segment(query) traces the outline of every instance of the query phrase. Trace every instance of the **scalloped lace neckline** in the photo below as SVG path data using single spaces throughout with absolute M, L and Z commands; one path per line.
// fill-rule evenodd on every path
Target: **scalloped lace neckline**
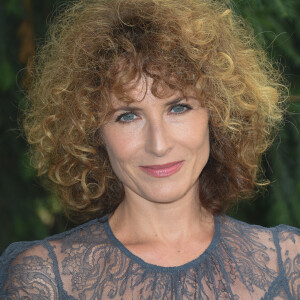
M 196 264 L 198 264 L 207 257 L 210 252 L 212 252 L 219 240 L 220 232 L 220 221 L 218 216 L 214 216 L 214 234 L 212 240 L 208 246 L 199 256 L 192 260 L 188 262 L 178 266 L 174 266 L 168 267 L 152 264 L 145 261 L 133 253 L 123 245 L 115 235 L 110 227 L 108 219 L 108 215 L 107 215 L 100 219 L 103 223 L 105 231 L 109 238 L 120 250 L 123 253 L 128 257 L 137 263 L 147 268 L 154 269 L 157 271 L 175 271 L 184 270 L 188 269 Z

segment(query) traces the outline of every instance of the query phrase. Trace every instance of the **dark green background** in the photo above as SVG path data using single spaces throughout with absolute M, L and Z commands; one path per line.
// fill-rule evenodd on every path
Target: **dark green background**
M 41 181 L 37 179 L 35 171 L 30 167 L 29 160 L 26 154 L 28 147 L 18 128 L 18 108 L 22 100 L 22 91 L 21 84 L 26 62 L 34 52 L 35 47 L 42 43 L 48 23 L 55 14 L 61 10 L 68 1 L 54 0 L 0 0 L 0 180 L 0 252 L 12 241 L 40 239 L 44 237 L 67 229 L 73 226 L 64 217 L 58 201 L 41 187 Z M 290 85 L 289 111 L 284 124 L 273 146 L 266 155 L 263 163 L 267 177 L 273 182 L 263 193 L 257 196 L 255 201 L 247 201 L 241 203 L 231 211 L 231 215 L 248 222 L 267 226 L 271 226 L 282 223 L 300 227 L 300 93 L 300 1 L 296 0 L 234 0 L 230 5 L 235 12 L 245 17 L 254 28 L 258 40 L 268 52 L 271 59 L 279 63 L 284 74 Z

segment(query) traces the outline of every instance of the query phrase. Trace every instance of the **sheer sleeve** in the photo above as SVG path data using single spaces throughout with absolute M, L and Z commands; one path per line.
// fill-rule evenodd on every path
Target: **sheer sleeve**
M 49 251 L 48 243 L 45 241 L 41 242 L 25 242 L 15 243 L 9 246 L 0 258 L 0 299 L 31 299 L 36 300 L 49 299 L 53 300 L 59 299 L 59 289 L 56 278 L 55 261 Z
M 300 229 L 295 228 L 283 225 L 277 226 L 278 236 L 278 240 L 280 251 L 281 258 L 282 262 L 282 267 L 287 283 L 289 292 L 291 293 L 292 299 L 300 299 Z

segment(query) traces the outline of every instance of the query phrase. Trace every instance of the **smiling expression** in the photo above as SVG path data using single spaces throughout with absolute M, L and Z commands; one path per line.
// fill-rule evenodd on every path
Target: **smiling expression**
M 103 128 L 103 138 L 113 170 L 123 184 L 125 192 L 125 198 L 140 197 L 144 200 L 161 203 L 166 203 L 179 200 L 189 193 L 193 195 L 198 195 L 198 178 L 207 162 L 209 155 L 209 142 L 208 113 L 206 109 L 202 107 L 199 100 L 190 91 L 185 98 L 180 91 L 174 91 L 165 98 L 161 99 L 153 95 L 150 90 L 152 79 L 148 78 L 139 81 L 130 94 L 136 101 L 127 105 L 112 96 L 112 102 L 115 110 L 111 119 Z

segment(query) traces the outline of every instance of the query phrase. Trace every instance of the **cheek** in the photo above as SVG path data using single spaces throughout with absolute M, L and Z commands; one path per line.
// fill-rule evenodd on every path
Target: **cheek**
M 210 152 L 210 143 L 209 134 L 209 130 L 207 127 L 207 129 L 204 133 L 201 140 L 199 140 L 198 147 L 198 154 L 199 152 L 198 158 L 203 166 L 203 168 L 206 164 L 209 158 Z
M 197 132 L 186 134 L 185 139 L 187 145 L 190 145 L 191 148 L 196 150 L 202 150 L 200 149 L 209 147 L 209 133 L 207 128 L 206 130 L 202 130 Z
M 201 136 L 200 134 L 197 139 L 194 135 L 194 137 L 190 139 L 190 146 L 191 152 L 194 158 L 195 168 L 198 170 L 196 171 L 201 173 L 209 158 L 210 152 L 210 148 L 209 133 L 208 128 L 205 132 L 201 132 Z
M 197 117 L 197 114 L 187 122 L 186 122 L 184 127 L 178 127 L 176 131 L 176 135 L 178 139 L 180 139 L 182 145 L 187 147 L 194 152 L 195 151 L 209 151 L 209 134 L 208 121 L 206 117 L 202 114 Z
M 119 131 L 112 128 L 107 128 L 104 132 L 104 142 L 113 168 L 120 163 L 126 163 L 126 161 L 131 161 L 134 157 L 138 145 L 136 136 L 134 136 L 134 133 L 129 132 L 125 134 Z

